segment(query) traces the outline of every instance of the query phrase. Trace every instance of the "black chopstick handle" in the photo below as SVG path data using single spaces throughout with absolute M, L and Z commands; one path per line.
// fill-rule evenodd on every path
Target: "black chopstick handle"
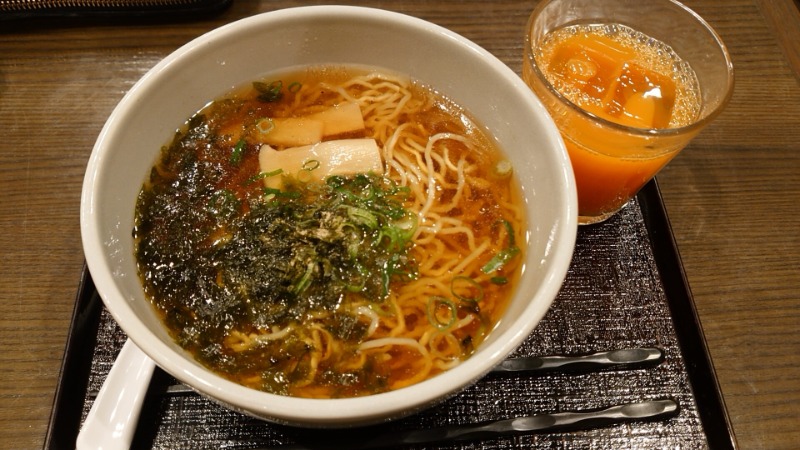
M 569 356 L 563 355 L 526 357 L 522 358 L 511 358 L 504 361 L 494 368 L 491 372 L 550 372 L 554 371 L 565 372 L 585 372 L 601 370 L 628 370 L 655 366 L 663 361 L 664 355 L 661 349 L 653 347 L 640 347 L 600 352 L 583 355 Z
M 517 418 L 419 430 L 399 431 L 387 431 L 367 437 L 361 432 L 352 434 L 347 443 L 340 442 L 334 443 L 338 439 L 330 439 L 326 442 L 302 443 L 259 450 L 367 450 L 391 448 L 415 444 L 429 444 L 460 441 L 475 441 L 535 433 L 564 432 L 597 428 L 635 421 L 644 421 L 665 420 L 677 415 L 680 409 L 678 403 L 671 399 L 659 399 L 618 405 L 598 410 L 562 412 L 541 414 Z

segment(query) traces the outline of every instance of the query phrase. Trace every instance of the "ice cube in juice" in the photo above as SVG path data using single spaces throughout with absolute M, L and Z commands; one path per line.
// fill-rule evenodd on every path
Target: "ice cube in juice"
M 549 72 L 558 77 L 566 84 L 584 93 L 594 99 L 601 100 L 607 97 L 608 90 L 615 82 L 624 62 L 636 57 L 633 51 L 604 36 L 591 36 L 584 34 L 576 34 L 563 42 L 556 49 L 548 65 Z
M 647 69 L 634 62 L 625 62 L 615 79 L 613 85 L 603 103 L 606 118 L 621 124 L 642 128 L 667 128 L 670 122 L 675 101 L 675 84 L 670 78 L 652 70 Z

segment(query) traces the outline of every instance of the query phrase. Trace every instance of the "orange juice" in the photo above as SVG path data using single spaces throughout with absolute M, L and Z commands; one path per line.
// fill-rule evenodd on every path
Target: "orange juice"
M 667 45 L 623 25 L 572 25 L 550 32 L 534 50 L 534 57 L 543 76 L 560 95 L 590 115 L 574 113 L 542 85 L 529 65 L 524 65 L 523 77 L 547 105 L 565 140 L 576 178 L 580 216 L 602 220 L 618 210 L 688 142 L 686 136 L 676 139 L 667 134 L 648 133 L 647 130 L 678 128 L 691 124 L 698 115 L 701 103 L 697 77 L 689 66 Z M 605 120 L 621 126 L 609 125 Z

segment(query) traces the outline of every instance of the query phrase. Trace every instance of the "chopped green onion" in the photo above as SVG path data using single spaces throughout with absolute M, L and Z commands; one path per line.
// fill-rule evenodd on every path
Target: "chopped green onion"
M 263 191 L 265 194 L 277 194 L 281 193 L 281 190 L 279 189 L 267 187 L 265 187 L 264 186 Z
M 381 227 L 378 239 L 387 238 L 389 241 L 386 247 L 390 251 L 399 251 L 404 249 L 413 236 L 417 229 L 418 223 L 418 217 L 414 214 L 408 214 L 403 210 L 404 217 L 400 220 L 393 222 L 389 225 Z M 391 214 L 385 214 L 391 218 Z
M 494 175 L 501 179 L 509 177 L 513 172 L 513 167 L 510 161 L 504 159 L 497 162 L 494 167 Z
M 360 262 L 356 261 L 354 265 L 355 270 L 356 274 L 350 277 L 346 284 L 347 290 L 351 292 L 360 292 L 364 290 L 366 284 L 365 280 L 369 277 L 369 273 L 366 268 Z
M 403 275 L 410 279 L 415 279 L 417 274 L 408 267 L 404 258 L 400 253 L 392 253 L 387 261 L 385 261 L 381 275 L 382 279 L 383 297 L 388 296 L 390 284 L 393 276 L 398 275 Z
M 511 224 L 508 220 L 501 220 L 502 226 L 503 224 L 506 229 L 506 230 L 508 237 L 508 247 L 515 247 L 515 236 L 513 228 Z
M 499 285 L 503 285 L 508 283 L 508 278 L 503 276 L 495 276 L 490 279 L 490 281 L 494 284 Z
M 306 160 L 303 164 L 300 170 L 296 173 L 296 180 L 302 183 L 309 183 L 312 179 L 311 172 L 321 166 L 319 160 Z
M 289 92 L 293 93 L 297 93 L 302 88 L 302 84 L 298 82 L 295 81 L 290 84 L 289 85 L 287 89 Z
M 320 162 L 321 161 L 312 159 L 313 160 L 308 160 L 304 162 L 302 166 L 302 170 L 312 171 L 320 167 Z
M 410 213 L 406 214 L 406 210 L 401 207 L 397 209 L 402 212 L 403 216 L 401 219 L 394 222 L 395 228 L 400 231 L 400 238 L 406 241 L 410 240 L 417 231 L 419 219 L 417 215 Z
M 309 183 L 312 179 L 311 172 L 305 169 L 301 169 L 296 173 L 295 177 L 296 181 L 302 183 Z
M 455 304 L 450 300 L 443 297 L 435 296 L 428 299 L 427 308 L 427 316 L 430 323 L 439 330 L 445 330 L 449 328 L 455 323 L 457 316 L 457 310 Z
M 367 304 L 368 308 L 376 313 L 380 316 L 385 317 L 395 317 L 396 313 L 392 303 L 388 302 L 381 302 L 379 303 L 371 303 Z
M 233 216 L 237 211 L 239 207 L 239 200 L 233 192 L 227 189 L 221 189 L 214 193 L 209 200 L 208 205 L 208 210 L 214 215 L 221 218 L 227 218 Z
M 257 130 L 260 134 L 265 135 L 271 132 L 275 127 L 275 125 L 272 119 L 267 117 L 260 120 L 256 125 Z
M 289 290 L 295 294 L 298 294 L 306 290 L 310 286 L 311 282 L 311 278 L 315 268 L 316 264 L 314 261 L 309 261 L 306 265 L 306 269 L 303 274 L 297 282 Z
M 513 257 L 521 251 L 515 244 L 515 237 L 513 228 L 510 222 L 506 220 L 501 220 L 500 223 L 505 227 L 508 238 L 508 247 L 500 251 L 491 258 L 482 268 L 482 272 L 488 274 L 496 271 L 500 269 Z
M 514 256 L 520 252 L 520 249 L 517 247 L 510 247 L 500 251 L 496 254 L 482 267 L 481 271 L 486 274 L 494 272 L 500 269 Z
M 478 282 L 471 278 L 464 276 L 456 276 L 451 281 L 451 292 L 458 300 L 474 303 L 480 302 L 483 298 L 484 294 L 483 289 Z
M 242 184 L 248 185 L 260 180 L 283 173 L 283 170 L 279 168 L 273 171 L 267 172 L 261 172 L 256 175 L 250 177 Z
M 246 142 L 244 139 L 240 139 L 234 147 L 230 156 L 229 161 L 231 165 L 239 165 L 241 161 L 243 153 L 245 148 Z
M 283 95 L 281 91 L 284 83 L 280 80 L 269 83 L 259 82 L 253 82 L 253 87 L 259 92 L 258 99 L 265 102 L 275 102 L 281 99 Z
M 341 188 L 345 184 L 346 180 L 344 176 L 338 175 L 333 175 L 326 178 L 326 183 L 330 188 L 335 189 Z
M 378 226 L 378 218 L 371 212 L 369 210 L 352 206 L 345 206 L 348 216 L 351 220 L 357 224 L 365 226 L 370 229 L 376 229 Z
M 288 191 L 284 191 L 279 189 L 267 187 L 263 187 L 263 192 L 265 196 L 270 196 L 270 195 L 278 197 L 293 198 L 297 198 L 301 196 L 300 192 Z

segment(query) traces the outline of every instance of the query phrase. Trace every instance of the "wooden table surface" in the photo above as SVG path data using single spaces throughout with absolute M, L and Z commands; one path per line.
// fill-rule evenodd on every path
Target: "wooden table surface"
M 664 199 L 737 440 L 741 449 L 797 449 L 800 445 L 800 151 L 800 15 L 793 0 L 686 0 L 687 4 L 709 21 L 728 45 L 736 68 L 736 91 L 726 111 L 658 176 Z M 94 142 L 108 115 L 132 84 L 163 57 L 196 36 L 238 18 L 273 9 L 317 2 L 238 0 L 220 15 L 199 20 L 148 22 L 63 21 L 0 23 L 0 247 L 4 261 L 0 266 L 0 448 L 41 449 L 48 423 L 83 260 L 79 226 L 80 191 L 86 164 Z M 536 1 L 468 1 L 389 0 L 353 3 L 409 13 L 449 28 L 477 42 L 520 73 L 522 29 Z

